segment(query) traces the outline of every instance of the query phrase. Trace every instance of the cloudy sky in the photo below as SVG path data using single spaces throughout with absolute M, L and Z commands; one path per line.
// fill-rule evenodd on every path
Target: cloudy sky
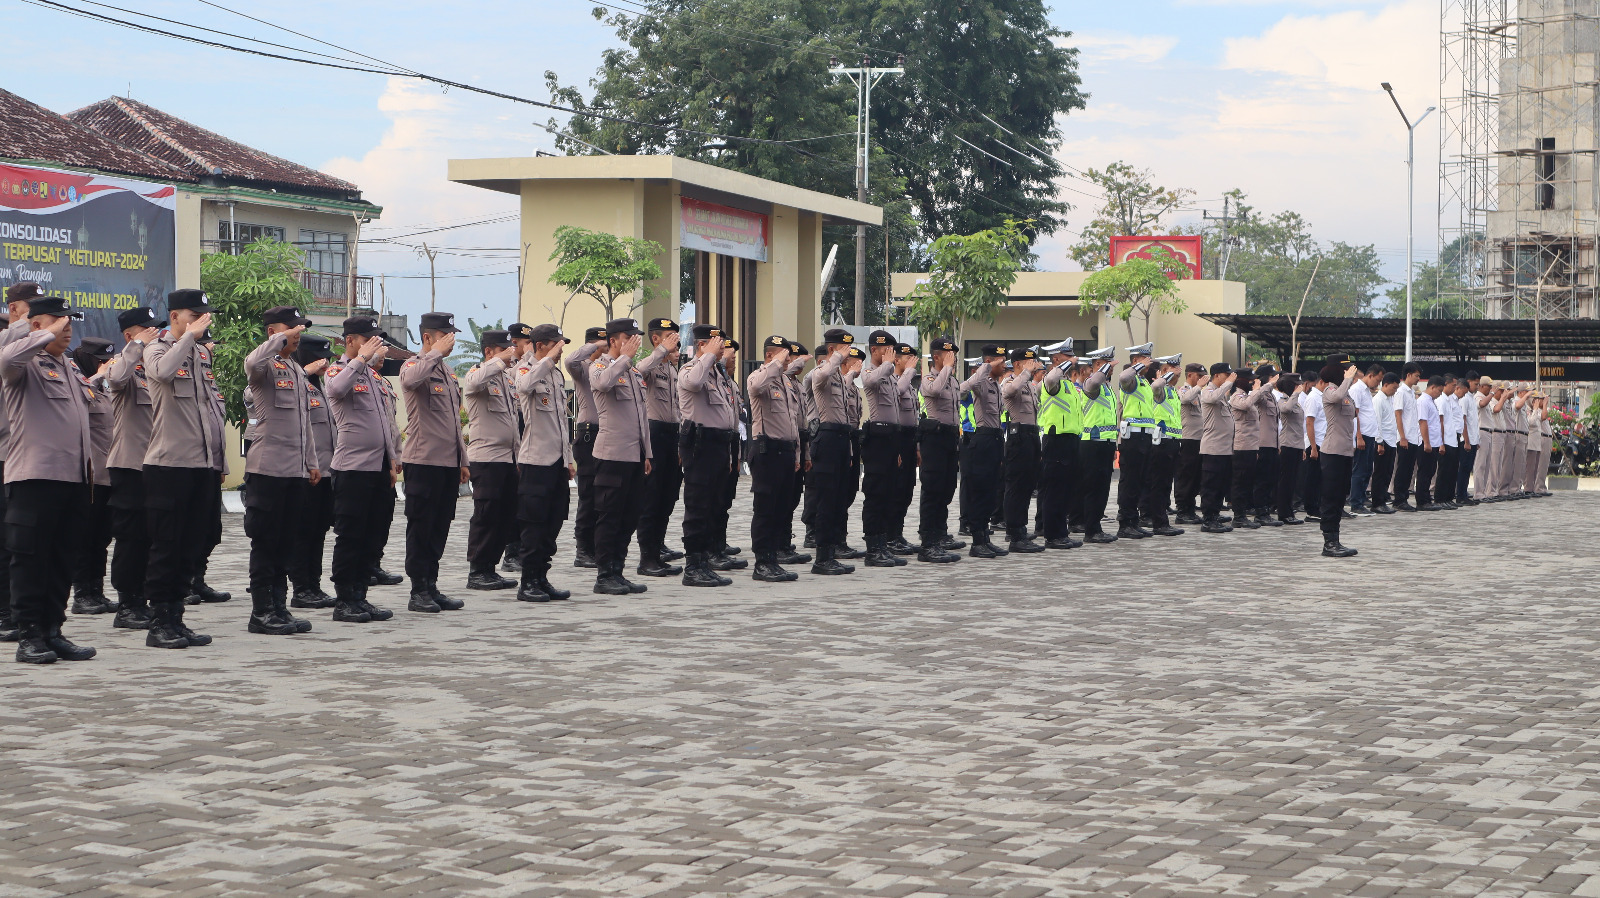
M 1405 236 L 1405 130 L 1378 83 L 1392 81 L 1413 118 L 1438 101 L 1438 4 L 1429 0 L 1381 2 L 1241 0 L 1127 0 L 1113 4 L 1057 2 L 1051 16 L 1080 50 L 1088 108 L 1063 119 L 1062 159 L 1079 170 L 1121 160 L 1153 170 L 1162 184 L 1195 189 L 1194 211 L 1221 212 L 1221 192 L 1238 186 L 1262 210 L 1294 209 L 1310 219 L 1320 239 L 1376 244 L 1390 278 L 1403 279 Z M 553 148 L 544 110 L 385 76 L 332 71 L 196 46 L 10 0 L 5 1 L 9 33 L 33 37 L 8 44 L 5 88 L 63 113 L 114 94 L 131 96 L 242 142 L 351 180 L 386 211 L 366 235 L 420 242 L 414 231 L 515 214 L 515 198 L 446 182 L 447 158 L 523 155 Z M 409 69 L 542 100 L 546 69 L 566 83 L 586 83 L 615 37 L 583 0 L 463 0 L 446 7 L 409 0 L 321 2 L 281 0 L 267 8 L 235 6 L 293 31 Z M 440 306 L 481 320 L 515 316 L 515 255 L 491 250 L 517 245 L 514 223 L 498 223 L 429 234 L 451 252 L 438 262 Z M 314 44 L 202 0 L 131 0 L 125 9 L 300 47 Z M 363 274 L 386 274 L 390 306 L 413 315 L 428 308 L 427 264 L 405 247 L 365 246 L 360 260 Z M 1435 256 L 1437 116 L 1418 129 L 1417 258 Z M 1067 234 L 1040 247 L 1043 268 L 1066 268 Z M 1067 200 L 1082 203 L 1067 223 L 1074 228 L 1091 218 L 1093 199 L 1068 191 Z

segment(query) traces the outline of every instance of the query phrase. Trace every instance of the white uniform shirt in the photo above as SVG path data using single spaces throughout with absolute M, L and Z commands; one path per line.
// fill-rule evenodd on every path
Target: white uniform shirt
M 1404 437 L 1411 445 L 1419 445 L 1421 441 L 1421 433 L 1419 421 L 1418 399 L 1413 387 L 1409 386 L 1402 382 L 1399 386 L 1393 399 L 1396 410 L 1400 412 L 1404 430 Z
M 1463 417 L 1463 432 L 1470 444 L 1474 447 L 1478 446 L 1480 441 L 1480 433 L 1478 397 L 1477 392 L 1469 392 L 1465 396 L 1459 397 L 1458 404 L 1462 411 Z
M 1377 437 L 1378 431 L 1372 393 L 1364 381 L 1358 378 L 1352 385 L 1350 392 L 1350 396 L 1357 410 L 1357 421 L 1360 434 L 1370 440 Z
M 1326 421 L 1323 408 L 1322 391 L 1314 386 L 1310 392 L 1301 395 L 1300 402 L 1306 413 L 1307 420 L 1313 420 L 1316 443 L 1319 450 L 1325 437 L 1326 431 Z
M 1444 445 L 1451 448 L 1459 447 L 1462 427 L 1464 421 L 1459 402 L 1452 392 L 1442 395 L 1438 403 L 1442 419 Z
M 1389 447 L 1395 447 L 1398 443 L 1398 426 L 1395 420 L 1393 400 L 1381 390 L 1373 396 L 1374 413 L 1378 426 L 1378 438 Z
M 1427 428 L 1428 444 L 1430 448 L 1436 448 L 1440 446 L 1442 437 L 1441 417 L 1434 399 L 1425 393 L 1416 399 L 1419 410 L 1419 444 L 1421 433 L 1420 429 L 1423 425 Z

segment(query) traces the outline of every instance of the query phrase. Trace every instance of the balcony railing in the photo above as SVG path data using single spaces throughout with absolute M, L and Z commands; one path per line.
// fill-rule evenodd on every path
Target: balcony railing
M 349 275 L 307 271 L 300 271 L 301 283 L 313 293 L 315 308 L 340 309 L 346 308 L 349 296 L 350 279 Z M 355 280 L 355 308 L 372 310 L 373 288 L 371 277 L 357 276 Z

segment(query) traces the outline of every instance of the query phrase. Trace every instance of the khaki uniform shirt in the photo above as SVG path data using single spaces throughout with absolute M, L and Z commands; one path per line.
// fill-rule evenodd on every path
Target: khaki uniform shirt
M 269 336 L 246 357 L 244 367 L 250 387 L 256 399 L 252 416 L 256 422 L 245 468 L 246 474 L 288 478 L 305 478 L 317 465 L 315 443 L 308 416 L 308 383 L 304 371 L 297 362 L 281 354 L 288 341 L 288 334 L 280 332 Z
M 138 471 L 142 469 L 150 440 L 153 417 L 153 408 L 143 361 L 144 344 L 129 341 L 104 376 L 105 386 L 110 392 L 113 417 L 112 445 L 107 462 L 108 467 Z
M 1036 425 L 1039 400 L 1038 388 L 1033 382 L 1031 373 L 1012 372 L 1001 383 L 1001 392 L 1009 421 L 1014 424 Z
M 736 430 L 739 424 L 737 406 L 730 404 L 730 397 L 717 355 L 702 353 L 685 366 L 677 380 L 685 420 L 704 427 L 725 430 Z
M 599 460 L 640 463 L 653 457 L 647 417 L 644 380 L 635 369 L 631 358 L 619 357 L 606 364 L 603 360 L 591 364 L 589 376 L 598 418 L 598 433 L 594 446 L 594 457 Z
M 572 377 L 576 402 L 576 415 L 573 423 L 577 425 L 596 424 L 598 420 L 591 387 L 589 358 L 597 356 L 609 362 L 609 356 L 605 351 L 606 343 L 586 343 L 568 354 L 565 364 L 568 372 Z
M 1000 426 L 1001 397 L 1000 384 L 991 376 L 987 365 L 980 364 L 960 386 L 960 392 L 971 392 L 974 397 L 973 413 L 975 427 L 996 428 Z
M 896 377 L 892 363 L 875 365 L 870 357 L 863 361 L 861 376 L 862 390 L 865 396 L 868 419 L 869 423 L 883 423 L 900 424 L 900 416 Z
M 1203 455 L 1222 455 L 1231 456 L 1234 443 L 1234 424 L 1229 397 L 1233 386 L 1225 382 L 1219 386 L 1204 385 L 1200 395 L 1202 422 L 1202 431 L 1200 451 Z
M 1305 409 L 1300 403 L 1298 393 L 1284 394 L 1278 393 L 1275 402 L 1281 427 L 1279 438 L 1279 448 L 1283 450 L 1304 450 L 1306 446 Z
M 764 364 L 749 376 L 747 383 L 749 388 L 753 435 L 757 437 L 765 436 L 769 439 L 790 442 L 795 445 L 795 460 L 799 459 L 799 434 L 795 404 L 798 398 L 797 392 L 792 389 L 791 381 L 778 361 L 774 360 Z
M 1323 391 L 1323 407 L 1327 430 L 1318 451 L 1341 456 L 1354 456 L 1356 417 L 1356 407 L 1349 393 L 1357 378 L 1351 376 L 1339 385 L 1326 387 Z
M 332 462 L 335 449 L 336 433 L 331 410 L 321 385 L 308 376 L 306 387 L 307 418 L 310 426 L 318 469 L 326 476 L 332 471 Z
M 959 425 L 958 389 L 954 379 L 954 365 L 938 369 L 930 375 L 924 375 L 920 389 L 924 401 L 927 417 L 942 424 L 953 426 Z
M 900 374 L 897 379 L 897 394 L 900 422 L 903 427 L 917 427 L 920 420 L 917 397 L 918 391 L 916 384 L 917 370 L 913 367 Z
M 566 406 L 565 380 L 558 366 L 550 359 L 536 360 L 530 351 L 516 368 L 516 388 L 521 404 L 524 429 L 517 455 L 519 463 L 532 466 L 571 465 L 573 460 Z
M 406 397 L 407 427 L 401 457 L 402 463 L 461 468 L 467 466 L 466 448 L 461 426 L 462 397 L 459 385 L 443 354 L 436 350 L 430 350 L 407 360 L 401 368 L 400 379 Z
M 1279 445 L 1279 415 L 1278 394 L 1275 387 L 1262 390 L 1257 405 L 1258 448 L 1267 449 L 1276 449 Z
M 111 398 L 102 378 L 97 376 L 85 379 L 92 392 L 88 407 L 91 441 L 93 472 L 93 481 L 96 486 L 110 487 L 108 463 L 114 432 L 114 418 Z
M 647 410 L 649 420 L 678 425 L 682 419 L 679 402 L 678 367 L 666 358 L 668 354 L 662 346 L 657 346 L 638 366 L 638 370 L 645 377 Z
M 80 483 L 92 483 L 94 457 L 88 407 L 95 393 L 72 361 L 58 358 L 43 349 L 55 336 L 41 329 L 13 339 L 0 350 L 0 378 L 11 418 L 11 446 L 5 464 L 4 481 L 47 480 Z M 36 525 L 49 528 L 48 522 L 38 521 Z M 57 533 L 57 538 L 70 538 L 66 533 Z
M 193 330 L 189 330 L 175 341 L 168 332 L 144 349 L 144 361 L 153 403 L 152 433 L 144 461 L 146 465 L 191 468 L 207 468 L 226 474 L 226 458 L 223 450 L 224 402 L 214 383 L 211 352 L 195 343 Z
M 382 377 L 359 358 L 346 357 L 327 369 L 323 391 L 330 402 L 337 432 L 332 467 L 336 471 L 387 471 L 399 460 L 400 442 L 392 407 L 389 403 L 387 386 Z
M 0 349 L 14 340 L 29 333 L 30 324 L 28 318 L 24 317 L 20 321 L 8 323 L 4 330 L 0 330 Z M 0 458 L 4 458 L 9 441 L 10 427 L 6 408 L 3 398 L 0 398 Z M 0 302 L 0 321 L 8 321 L 7 310 L 4 304 Z M 0 397 L 4 396 L 4 391 L 0 389 Z
M 515 463 L 517 443 L 520 437 L 515 399 L 516 391 L 505 361 L 497 357 L 472 367 L 463 377 L 461 383 L 468 419 L 467 458 L 469 462 L 498 463 Z
M 1233 411 L 1233 451 L 1254 452 L 1260 448 L 1259 416 L 1262 398 L 1270 389 L 1263 383 L 1258 383 L 1255 389 L 1248 392 L 1237 390 L 1229 396 L 1229 403 Z

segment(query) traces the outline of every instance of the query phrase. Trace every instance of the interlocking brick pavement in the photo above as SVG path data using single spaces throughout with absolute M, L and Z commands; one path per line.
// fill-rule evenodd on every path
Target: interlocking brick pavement
M 463 588 L 464 503 L 442 580 L 468 609 L 429 617 L 406 612 L 403 586 L 373 593 L 399 613 L 388 624 L 335 624 L 316 611 L 313 634 L 275 638 L 244 633 L 244 544 L 233 516 L 211 580 L 240 594 L 231 604 L 190 609 L 197 627 L 218 637 L 212 648 L 160 652 L 102 618 L 73 618 L 68 633 L 101 649 L 96 661 L 39 668 L 0 665 L 0 895 L 880 895 L 884 896 L 1600 894 L 1600 696 L 1593 532 L 1600 496 L 1570 493 L 1536 501 L 1346 522 L 1355 560 L 1322 560 L 1315 526 L 1173 539 L 826 578 L 708 590 L 655 580 L 642 598 L 594 597 L 565 552 L 553 579 L 576 590 L 574 602 L 532 606 Z M 398 570 L 401 520 L 389 559 Z

